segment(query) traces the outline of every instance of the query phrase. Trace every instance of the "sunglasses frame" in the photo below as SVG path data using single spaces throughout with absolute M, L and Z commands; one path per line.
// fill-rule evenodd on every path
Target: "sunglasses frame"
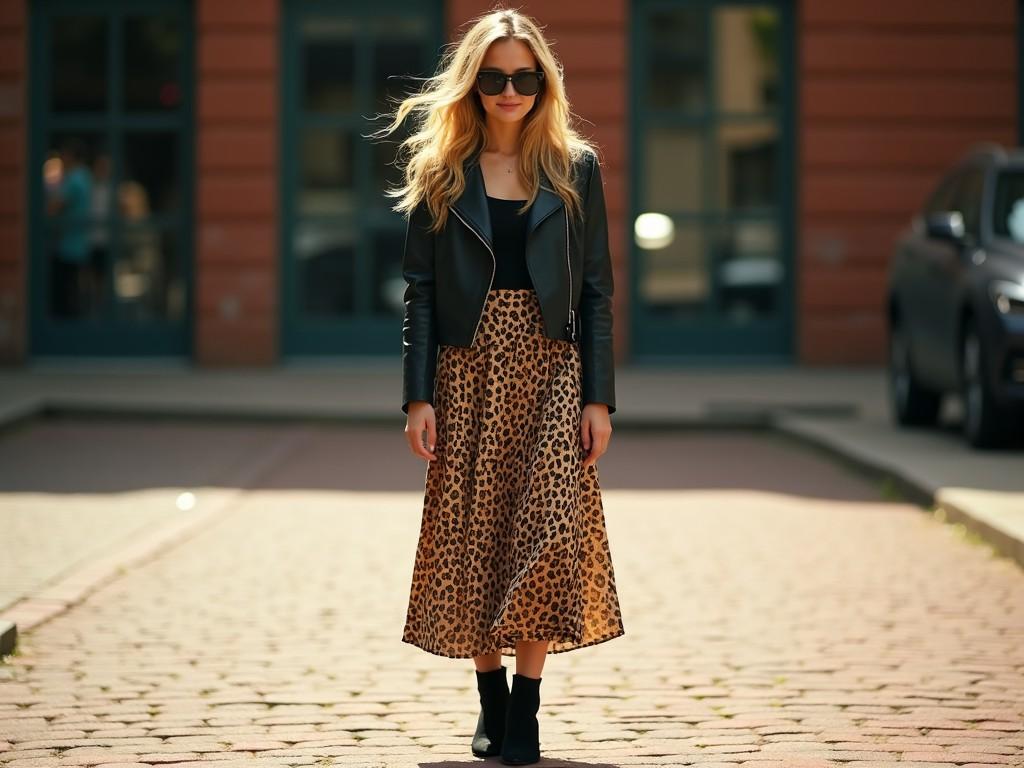
M 521 70 L 508 75 L 500 70 L 490 69 L 478 71 L 476 78 L 476 83 L 481 92 L 489 96 L 496 96 L 503 93 L 509 81 L 512 81 L 513 88 L 518 95 L 525 96 L 533 96 L 538 94 L 541 90 L 545 79 L 543 70 Z M 515 78 L 525 75 L 532 75 L 537 77 L 538 85 L 537 91 L 533 93 L 524 93 L 520 91 Z M 495 76 L 499 76 L 503 78 L 500 89 L 493 93 L 486 92 L 481 86 L 481 77 L 486 75 Z

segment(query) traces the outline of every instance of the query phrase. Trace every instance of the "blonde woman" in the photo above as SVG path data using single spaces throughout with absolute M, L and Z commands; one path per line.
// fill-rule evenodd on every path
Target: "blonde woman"
M 414 114 L 416 128 L 401 145 L 405 186 L 387 192 L 409 219 L 402 264 L 406 286 L 402 335 L 405 432 L 412 453 L 428 461 L 421 525 L 402 640 L 440 656 L 474 659 L 481 708 L 471 745 L 476 756 L 500 755 L 504 764 L 529 764 L 541 759 L 537 711 L 545 655 L 601 643 L 624 634 L 606 530 L 596 463 L 608 446 L 615 407 L 612 326 L 612 276 L 601 168 L 594 148 L 573 129 L 560 66 L 534 20 L 514 10 L 495 10 L 475 19 L 418 92 L 401 101 L 385 136 Z M 501 655 L 517 657 L 510 691 Z

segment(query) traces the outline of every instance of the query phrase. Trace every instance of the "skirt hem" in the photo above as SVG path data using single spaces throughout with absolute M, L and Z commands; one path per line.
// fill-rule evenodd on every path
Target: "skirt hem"
M 420 642 L 414 639 L 402 636 L 401 642 L 412 645 L 431 654 L 448 658 L 471 658 L 482 655 L 488 655 L 500 651 L 503 656 L 516 656 L 515 650 L 507 651 L 508 646 L 464 654 L 449 652 L 439 647 Z M 549 648 L 547 654 L 556 654 L 576 650 L 606 642 L 624 635 L 626 630 L 620 628 L 609 634 L 603 635 L 586 642 L 568 647 L 556 649 Z M 524 641 L 532 641 L 534 638 L 518 638 Z M 548 642 L 567 642 L 561 639 L 552 640 Z M 535 638 L 541 640 L 547 638 Z

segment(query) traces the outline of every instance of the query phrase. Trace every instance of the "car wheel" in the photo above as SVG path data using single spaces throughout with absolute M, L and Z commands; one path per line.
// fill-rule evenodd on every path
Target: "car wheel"
M 961 354 L 961 390 L 964 414 L 963 433 L 969 444 L 977 448 L 995 447 L 1003 444 L 1007 436 L 1007 424 L 1011 423 L 1013 414 L 999 407 L 994 398 L 988 379 L 984 374 L 986 357 L 986 352 L 974 320 L 968 317 L 963 330 Z
M 895 423 L 904 426 L 918 426 L 935 425 L 941 405 L 942 395 L 922 385 L 914 373 L 912 368 L 909 342 L 905 333 L 899 325 L 892 324 L 889 333 L 889 386 L 891 413 Z

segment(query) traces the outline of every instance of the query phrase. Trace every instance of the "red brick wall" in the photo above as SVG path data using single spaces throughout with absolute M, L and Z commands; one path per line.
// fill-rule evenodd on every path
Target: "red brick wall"
M 27 213 L 25 163 L 27 152 L 26 130 L 27 108 L 26 80 L 28 35 L 26 5 L 22 0 L 1 0 L 0 5 L 0 363 L 21 363 L 26 356 L 28 327 L 27 323 L 28 299 L 26 245 Z
M 885 271 L 896 235 L 918 208 L 942 172 L 975 142 L 994 141 L 1013 146 L 1017 133 L 1016 13 L 1014 0 L 985 0 L 969 3 L 958 0 L 804 0 L 798 15 L 798 194 L 797 225 L 798 255 L 797 319 L 799 360 L 808 363 L 878 363 L 885 360 Z
M 196 307 L 195 359 L 198 364 L 274 364 L 278 355 L 279 282 L 278 265 L 278 155 L 277 151 L 279 3 L 275 0 L 198 0 L 197 8 Z
M 564 0 L 557 3 L 517 3 L 512 6 L 535 18 L 541 26 L 556 55 L 563 64 L 566 89 L 574 112 L 588 122 L 578 127 L 583 134 L 598 145 L 602 159 L 615 285 L 614 306 L 616 356 L 621 361 L 627 351 L 629 302 L 629 279 L 627 257 L 627 152 L 629 137 L 627 133 L 627 82 L 628 4 L 622 0 L 598 3 Z M 448 41 L 453 41 L 472 18 L 491 9 L 492 4 L 473 0 L 451 0 L 447 6 Z

